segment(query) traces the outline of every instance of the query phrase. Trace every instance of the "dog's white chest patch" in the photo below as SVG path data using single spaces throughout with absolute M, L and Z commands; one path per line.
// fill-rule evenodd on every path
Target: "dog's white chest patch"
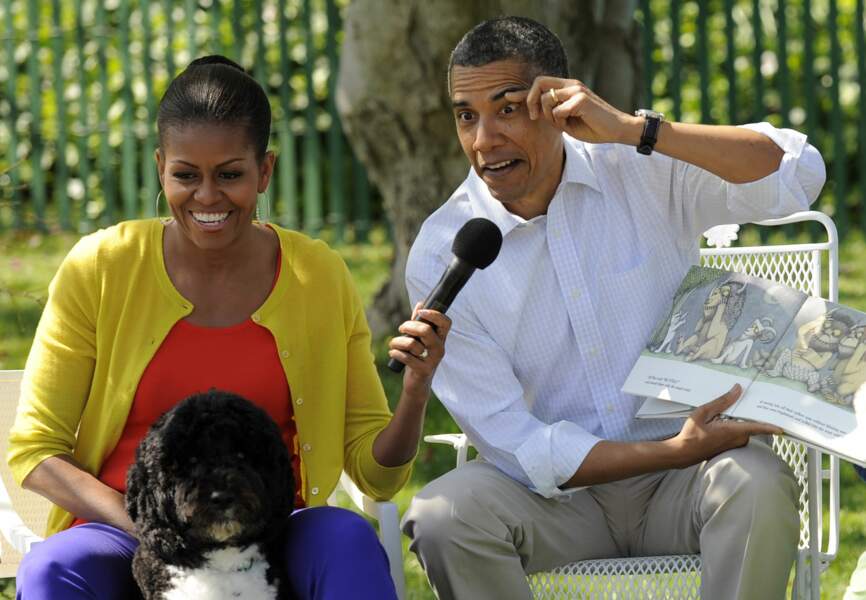
M 171 582 L 171 587 L 163 596 L 165 600 L 235 600 L 242 599 L 268 600 L 277 598 L 277 590 L 274 585 L 268 584 L 266 574 L 268 564 L 259 546 L 255 544 L 242 550 L 234 547 L 217 550 L 206 554 L 207 563 L 200 568 L 188 569 L 171 566 L 167 567 Z

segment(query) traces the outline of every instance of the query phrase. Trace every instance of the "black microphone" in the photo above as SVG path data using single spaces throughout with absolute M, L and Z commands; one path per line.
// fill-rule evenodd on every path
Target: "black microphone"
M 457 233 L 452 244 L 453 259 L 436 285 L 424 301 L 422 308 L 434 310 L 444 314 L 450 306 L 456 296 L 476 269 L 484 269 L 494 261 L 500 250 L 502 242 L 502 235 L 498 227 L 490 220 L 483 218 L 473 218 L 466 222 Z M 388 368 L 397 373 L 402 371 L 406 365 L 393 357 L 388 363 Z M 423 322 L 431 324 L 423 319 L 417 319 Z

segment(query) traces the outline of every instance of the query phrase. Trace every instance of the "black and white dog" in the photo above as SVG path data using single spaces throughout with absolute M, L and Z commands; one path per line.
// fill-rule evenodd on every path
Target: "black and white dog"
M 289 453 L 273 420 L 262 410 L 239 396 L 214 390 L 189 397 L 161 416 L 152 426 L 136 452 L 136 461 L 128 472 L 126 502 L 128 514 L 136 526 L 140 543 L 133 560 L 133 575 L 147 600 L 171 600 L 272 599 L 286 597 L 285 578 L 280 576 L 282 534 L 293 507 L 294 482 Z

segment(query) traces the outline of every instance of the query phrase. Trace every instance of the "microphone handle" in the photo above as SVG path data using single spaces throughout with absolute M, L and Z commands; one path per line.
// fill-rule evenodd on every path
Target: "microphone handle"
M 476 268 L 455 257 L 425 301 L 423 308 L 433 310 L 445 314 L 453 300 L 468 280 Z M 386 366 L 393 372 L 401 373 L 405 367 L 404 363 L 394 358 L 390 358 Z M 420 318 L 416 320 L 429 324 L 435 331 L 436 326 L 424 319 Z M 415 336 L 409 336 L 417 340 Z

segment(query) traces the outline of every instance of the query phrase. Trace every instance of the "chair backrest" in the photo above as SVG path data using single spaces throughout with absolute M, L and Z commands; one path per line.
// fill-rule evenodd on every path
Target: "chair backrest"
M 701 261 L 703 265 L 752 275 L 779 282 L 814 296 L 819 296 L 834 302 L 838 301 L 838 239 L 835 226 L 830 218 L 820 212 L 809 211 L 794 214 L 786 218 L 759 222 L 760 226 L 776 226 L 805 221 L 817 222 L 824 227 L 827 242 L 784 244 L 737 247 L 725 247 L 737 237 L 738 226 L 725 225 L 709 230 L 704 234 L 712 247 L 701 249 Z M 818 562 L 824 568 L 834 556 L 837 541 L 838 513 L 838 471 L 834 469 L 823 475 L 831 481 L 829 551 L 822 554 L 821 525 L 821 485 L 809 479 L 821 479 L 821 455 L 797 442 L 776 435 L 773 445 L 775 451 L 789 464 L 797 479 L 799 486 L 800 535 L 799 548 L 808 552 L 812 561 L 812 585 L 816 585 Z M 833 458 L 832 463 L 838 466 L 838 459 Z M 824 271 L 825 258 L 828 269 Z M 801 562 L 805 555 L 801 552 Z
M 20 528 L 22 524 L 38 535 L 44 535 L 48 514 L 52 504 L 43 497 L 20 487 L 14 480 L 6 461 L 8 434 L 14 422 L 19 396 L 22 371 L 10 371 L 0 370 L 0 528 L 4 533 L 0 539 L 0 577 L 14 577 L 23 554 L 10 545 L 6 533 Z

